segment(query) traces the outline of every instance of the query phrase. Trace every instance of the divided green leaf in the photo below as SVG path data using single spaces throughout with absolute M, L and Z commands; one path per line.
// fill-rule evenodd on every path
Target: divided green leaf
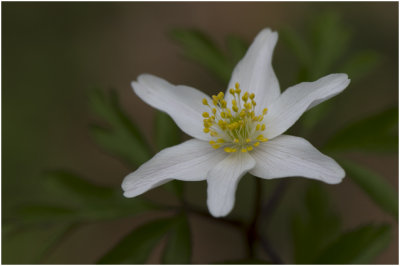
M 129 234 L 126 236 L 98 261 L 99 264 L 145 264 L 147 261 L 149 256 L 154 248 L 170 228 L 172 220 L 170 217 L 166 219 L 160 219 L 150 222 L 135 229 Z
M 101 90 L 95 90 L 90 96 L 91 110 L 106 122 L 109 126 L 109 128 L 101 127 L 97 125 L 91 127 L 91 132 L 95 140 L 102 148 L 126 162 L 131 166 L 136 166 L 140 165 L 149 159 L 152 155 L 152 151 L 137 127 L 131 121 L 121 108 L 115 91 L 112 91 L 109 97 L 104 94 Z

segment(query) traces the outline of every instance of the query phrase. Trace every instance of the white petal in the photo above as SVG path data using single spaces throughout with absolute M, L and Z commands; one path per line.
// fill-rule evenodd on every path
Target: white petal
M 207 178 L 208 187 L 207 192 L 208 196 L 207 203 L 211 214 L 216 217 L 226 216 L 232 209 L 234 204 L 237 185 L 242 176 L 249 170 L 253 168 L 255 164 L 255 160 L 247 153 L 234 153 L 229 156 L 219 163 L 208 173 Z
M 134 172 L 130 174 L 123 180 L 122 187 L 125 197 L 134 197 L 143 193 L 155 187 L 163 184 L 173 179 L 188 181 L 195 181 L 206 180 L 207 172 L 226 157 L 226 153 L 221 149 L 215 150 L 206 142 L 199 140 L 193 139 L 183 143 L 163 150 L 157 154 L 150 160 L 141 166 Z
M 315 179 L 331 184 L 335 184 L 341 182 L 345 175 L 344 170 L 331 158 L 321 153 L 306 140 L 302 138 L 286 135 L 281 135 L 273 140 L 263 143 L 252 152 L 251 154 L 256 161 L 256 165 L 249 173 L 259 177 L 267 179 L 295 176 L 300 176 L 308 178 Z
M 144 101 L 153 107 L 169 114 L 179 127 L 187 134 L 195 138 L 204 140 L 208 140 L 212 137 L 203 132 L 203 120 L 202 113 L 210 110 L 202 104 L 202 99 L 205 98 L 210 102 L 211 100 L 207 95 L 200 91 L 190 87 L 181 85 L 175 86 L 162 79 L 152 75 L 146 74 L 138 76 L 138 81 L 132 82 L 132 86 L 136 94 Z
M 258 34 L 245 55 L 234 69 L 228 88 L 234 88 L 236 81 L 240 84 L 242 92 L 247 91 L 250 93 L 255 93 L 255 99 L 257 103 L 256 109 L 256 113 L 268 106 L 279 96 L 280 92 L 279 83 L 272 67 L 272 57 L 274 48 L 277 42 L 278 36 L 277 32 L 273 32 L 269 29 L 264 29 Z M 229 100 L 230 94 L 227 92 L 226 95 Z
M 265 134 L 267 138 L 271 139 L 283 133 L 294 124 L 305 111 L 322 102 L 340 93 L 347 87 L 350 82 L 346 74 L 331 74 L 320 79 L 314 82 L 304 82 L 289 88 L 281 94 L 277 100 L 268 108 L 268 112 L 264 120 L 267 127 Z

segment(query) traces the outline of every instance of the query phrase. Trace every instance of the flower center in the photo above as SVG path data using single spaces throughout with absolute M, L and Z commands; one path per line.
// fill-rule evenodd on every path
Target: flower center
M 242 96 L 239 83 L 235 83 L 235 89 L 229 89 L 229 93 L 233 96 L 231 109 L 229 108 L 222 92 L 212 96 L 212 103 L 208 103 L 207 99 L 203 98 L 202 103 L 210 108 L 210 112 L 205 112 L 201 115 L 204 117 L 204 132 L 211 135 L 214 139 L 209 142 L 214 149 L 223 148 L 225 152 L 229 153 L 238 152 L 247 152 L 252 150 L 262 142 L 269 141 L 262 134 L 266 127 L 262 121 L 267 112 L 267 108 L 264 108 L 261 114 L 257 116 L 255 113 L 256 100 L 255 102 L 255 94 L 246 92 Z

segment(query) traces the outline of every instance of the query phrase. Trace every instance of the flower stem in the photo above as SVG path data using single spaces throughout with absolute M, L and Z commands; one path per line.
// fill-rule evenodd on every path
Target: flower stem
M 280 180 L 278 184 L 275 188 L 267 203 L 266 203 L 262 209 L 262 213 L 264 216 L 264 222 L 263 220 L 264 227 L 267 227 L 269 223 L 273 213 L 276 209 L 279 204 L 279 202 L 284 194 L 285 190 L 287 186 L 287 180 Z M 260 242 L 262 247 L 264 251 L 268 256 L 271 260 L 272 263 L 277 264 L 283 264 L 284 262 L 271 246 L 267 237 L 265 236 L 260 236 Z
M 257 230 L 259 222 L 259 220 L 261 212 L 261 205 L 262 201 L 261 197 L 262 193 L 262 186 L 261 179 L 259 178 L 255 178 L 256 182 L 255 201 L 255 205 L 253 215 L 253 217 L 249 226 L 247 230 L 247 239 L 249 250 L 249 256 L 252 258 L 256 257 L 255 256 L 255 244 L 258 239 L 258 235 Z

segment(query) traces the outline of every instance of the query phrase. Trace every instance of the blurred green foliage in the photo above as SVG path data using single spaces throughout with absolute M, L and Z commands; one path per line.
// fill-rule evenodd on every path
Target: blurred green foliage
M 341 160 L 340 162 L 343 167 L 350 178 L 362 189 L 370 196 L 370 198 L 384 210 L 390 214 L 396 219 L 398 219 L 398 196 L 394 189 L 381 175 L 358 164 L 350 161 Z
M 191 241 L 191 235 L 189 223 L 186 215 L 181 214 L 175 218 L 170 230 L 168 234 L 167 243 L 163 255 L 162 259 L 162 263 L 167 264 L 189 264 L 191 261 L 192 246 Z
M 171 38 L 177 42 L 182 48 L 184 56 L 193 61 L 201 65 L 218 79 L 225 84 L 229 83 L 230 76 L 235 65 L 243 56 L 248 48 L 248 44 L 240 38 L 235 36 L 230 35 L 226 38 L 226 42 L 229 49 L 229 55 L 226 55 L 208 35 L 196 29 L 175 29 L 170 32 Z
M 137 166 L 144 163 L 151 158 L 152 151 L 137 127 L 121 109 L 116 93 L 113 89 L 108 97 L 102 90 L 94 90 L 90 98 L 90 106 L 92 111 L 100 118 L 109 124 L 109 129 L 98 125 L 93 125 L 91 128 L 91 132 L 95 141 L 106 151 L 120 158 L 131 166 Z
M 307 264 L 312 263 L 324 247 L 334 238 L 339 234 L 340 226 L 340 218 L 337 213 L 334 212 L 333 207 L 330 203 L 326 192 L 319 184 L 313 183 L 307 188 L 305 200 L 305 209 L 295 214 L 292 220 L 292 230 L 294 250 L 294 262 L 297 264 Z
M 364 152 L 391 152 L 396 153 L 398 149 L 397 122 L 398 122 L 398 107 L 390 107 L 388 109 L 355 122 L 351 123 L 351 124 L 335 133 L 328 141 L 325 145 L 324 149 L 331 152 L 345 151 L 358 150 Z
M 387 247 L 391 239 L 390 232 L 390 226 L 386 225 L 366 225 L 345 233 L 339 237 L 326 248 L 322 253 L 319 258 L 316 259 L 314 263 L 319 264 L 365 264 L 369 263 Z
M 81 223 L 107 220 L 138 215 L 145 212 L 164 208 L 142 198 L 124 199 L 120 189 L 96 185 L 85 178 L 69 171 L 56 170 L 45 173 L 41 181 L 52 202 L 32 201 L 17 207 L 3 222 L 3 250 L 3 263 L 14 263 L 18 254 L 13 254 L 18 247 L 28 252 L 17 263 L 39 263 L 54 244 L 59 243 L 70 230 Z M 291 216 L 291 232 L 293 241 L 294 263 L 370 263 L 389 244 L 391 231 L 389 225 L 367 225 L 344 231 L 340 230 L 341 218 L 336 212 L 322 186 L 310 181 L 306 189 L 305 199 L 299 202 L 303 208 Z M 381 55 L 374 51 L 364 49 L 348 56 L 352 33 L 334 12 L 312 18 L 307 26 L 306 34 L 299 34 L 297 29 L 288 28 L 280 31 L 281 38 L 297 59 L 299 67 L 296 82 L 314 80 L 337 70 L 348 73 L 353 82 L 363 78 L 378 65 Z M 146 263 L 154 248 L 164 239 L 166 243 L 162 255 L 162 263 L 190 263 L 192 251 L 190 225 L 188 220 L 183 181 L 173 181 L 163 186 L 180 200 L 182 208 L 165 218 L 152 220 L 134 229 L 105 254 L 97 263 L 114 264 L 118 263 L 141 264 Z M 133 169 L 145 162 L 155 153 L 135 124 L 120 105 L 115 91 L 105 92 L 98 89 L 89 94 L 90 109 L 100 121 L 90 128 L 95 143 L 105 151 L 119 159 Z M 393 107 L 348 125 L 331 136 L 324 147 L 325 151 L 335 155 L 353 150 L 394 154 L 398 148 L 397 124 L 398 118 L 397 107 Z M 227 83 L 234 67 L 247 51 L 248 43 L 237 36 L 229 35 L 226 39 L 226 49 L 221 48 L 205 33 L 196 29 L 174 29 L 169 34 L 182 48 L 183 55 L 206 69 L 222 82 Z M 353 182 L 365 191 L 366 195 L 385 211 L 398 218 L 398 201 L 396 193 L 383 177 L 365 167 L 343 159 L 339 160 Z M 181 132 L 172 120 L 165 113 L 157 112 L 154 123 L 154 142 L 157 151 L 178 144 L 181 140 Z M 315 131 L 318 122 L 327 118 L 336 101 L 331 100 L 307 112 L 301 120 L 302 129 L 305 134 Z M 256 256 L 223 263 L 267 263 Z M 37 239 L 44 240 L 44 245 L 34 245 Z M 374 126 L 380 129 L 372 132 Z

